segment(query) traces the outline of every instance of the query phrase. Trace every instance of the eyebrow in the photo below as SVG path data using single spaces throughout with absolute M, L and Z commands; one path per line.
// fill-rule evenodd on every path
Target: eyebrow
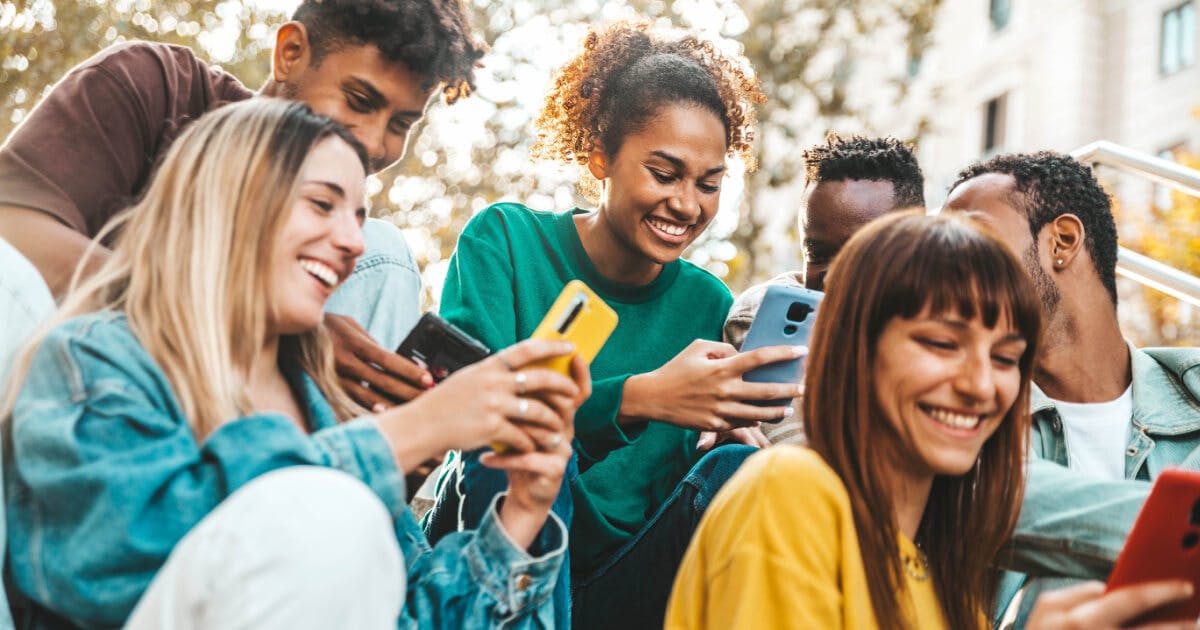
M 320 180 L 307 180 L 304 184 L 311 184 L 323 186 L 340 197 L 345 198 L 346 196 L 344 189 L 339 185 L 332 182 Z
M 933 321 L 949 326 L 956 329 L 964 330 L 969 327 L 969 323 L 964 320 L 945 317 L 934 317 Z M 1017 342 L 1015 341 L 1026 342 L 1025 338 L 1020 334 L 1015 332 L 1004 336 L 999 343 Z
M 381 109 L 388 105 L 389 101 L 373 84 L 359 77 L 350 77 L 346 82 L 352 86 L 359 89 L 366 93 L 367 99 L 373 108 Z M 407 110 L 398 112 L 396 116 L 403 118 L 411 118 L 415 119 L 423 116 L 423 112 L 416 110 Z
M 682 159 L 662 151 L 656 150 L 650 153 L 651 156 L 658 157 L 671 163 L 677 169 L 681 171 L 685 170 L 685 163 Z M 702 177 L 718 174 L 725 172 L 726 166 L 720 166 L 709 169 L 703 173 Z

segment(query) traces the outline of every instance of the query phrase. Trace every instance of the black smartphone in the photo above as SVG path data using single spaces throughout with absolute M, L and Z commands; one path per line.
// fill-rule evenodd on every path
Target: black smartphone
M 409 359 L 430 373 L 435 382 L 440 382 L 457 370 L 491 355 L 490 349 L 485 345 L 457 327 L 431 312 L 427 312 L 420 319 L 414 328 L 397 349 L 397 353 Z

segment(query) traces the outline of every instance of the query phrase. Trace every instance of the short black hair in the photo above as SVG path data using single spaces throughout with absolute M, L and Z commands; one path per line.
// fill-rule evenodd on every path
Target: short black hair
M 1101 281 L 1115 305 L 1117 301 L 1115 278 L 1117 260 L 1118 236 L 1110 198 L 1095 177 L 1092 168 L 1067 155 L 1048 150 L 1034 153 L 1000 155 L 972 165 L 961 171 L 950 191 L 967 180 L 989 173 L 1007 174 L 1015 179 L 1014 206 L 1026 215 L 1031 234 L 1035 239 L 1043 227 L 1063 214 L 1071 214 L 1079 218 L 1085 230 L 1085 247 L 1091 257 Z
M 803 152 L 802 157 L 806 165 L 806 183 L 841 181 L 849 179 L 887 181 L 893 184 L 895 207 L 924 207 L 924 178 L 916 158 L 911 149 L 898 139 L 888 137 L 880 138 L 870 138 L 859 135 L 843 138 L 835 133 L 829 133 L 824 144 L 814 145 Z
M 410 70 L 424 78 L 427 87 L 442 85 L 446 102 L 451 103 L 470 94 L 475 88 L 475 67 L 488 48 L 473 34 L 465 8 L 460 0 L 304 0 L 292 15 L 292 20 L 303 24 L 307 32 L 314 63 L 319 64 L 327 54 L 349 45 L 375 45 L 388 60 L 402 63 Z

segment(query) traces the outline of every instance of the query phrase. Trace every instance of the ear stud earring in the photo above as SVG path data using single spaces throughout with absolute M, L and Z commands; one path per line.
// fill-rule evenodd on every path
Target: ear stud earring
M 1064 260 L 1060 258 L 1056 260 L 1056 264 L 1059 266 L 1061 266 L 1064 264 Z

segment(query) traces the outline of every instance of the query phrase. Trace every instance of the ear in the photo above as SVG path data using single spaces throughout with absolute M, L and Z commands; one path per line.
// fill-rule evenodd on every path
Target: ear
M 1073 214 L 1063 214 L 1047 224 L 1043 230 L 1046 240 L 1043 244 L 1049 256 L 1049 262 L 1052 268 L 1057 271 L 1065 270 L 1084 250 L 1085 230 L 1079 218 Z
M 607 156 L 603 150 L 595 149 L 590 152 L 587 163 L 588 171 L 598 180 L 603 181 L 607 176 L 607 172 L 608 160 Z
M 275 44 L 272 55 L 272 78 L 279 83 L 285 83 L 295 79 L 309 67 L 311 60 L 311 50 L 305 26 L 298 22 L 288 22 L 278 29 Z

